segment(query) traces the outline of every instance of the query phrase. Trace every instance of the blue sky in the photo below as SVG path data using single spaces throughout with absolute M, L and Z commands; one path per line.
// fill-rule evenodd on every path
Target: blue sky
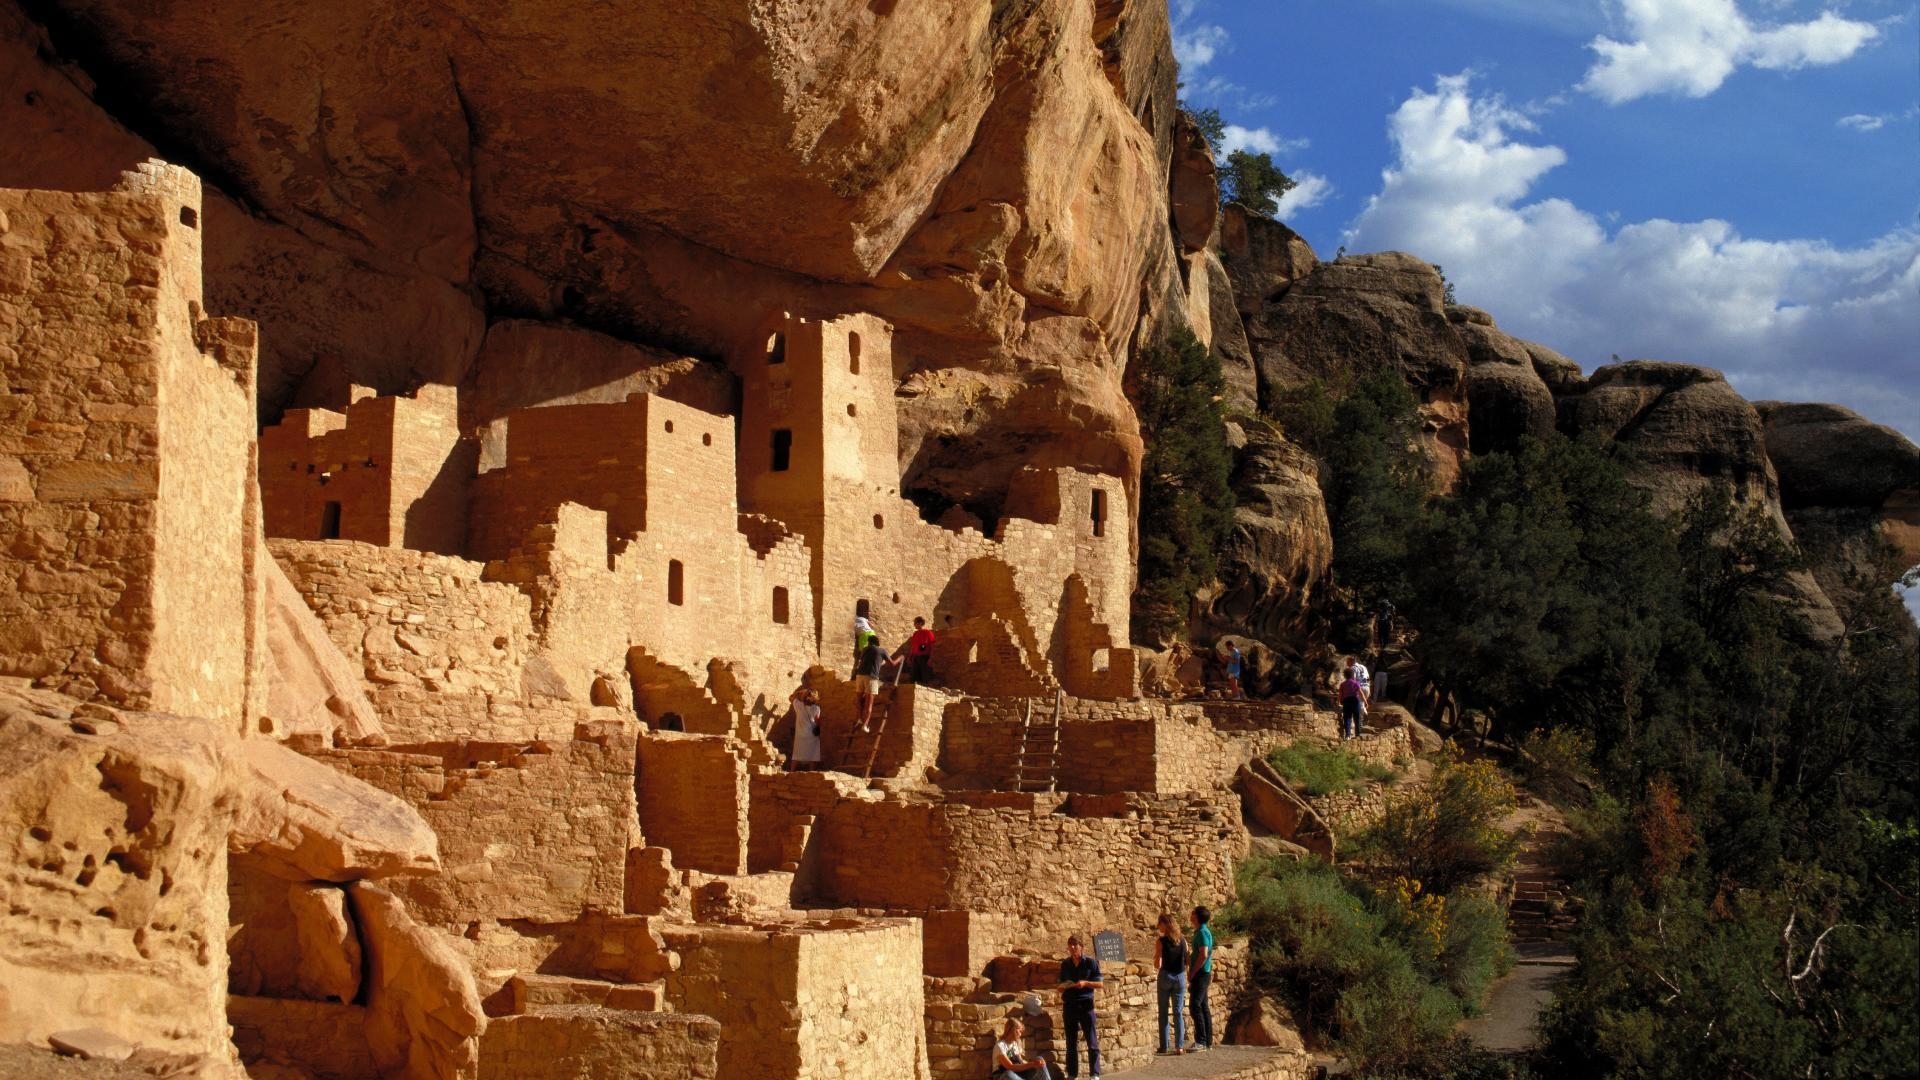
M 1321 253 L 1402 249 L 1443 265 L 1463 302 L 1488 309 L 1507 330 L 1563 351 L 1590 370 L 1615 355 L 1696 362 L 1723 369 L 1747 397 L 1835 401 L 1920 439 L 1920 13 L 1910 0 L 1172 0 L 1186 101 L 1220 109 L 1234 143 L 1267 150 L 1301 184 L 1281 213 Z

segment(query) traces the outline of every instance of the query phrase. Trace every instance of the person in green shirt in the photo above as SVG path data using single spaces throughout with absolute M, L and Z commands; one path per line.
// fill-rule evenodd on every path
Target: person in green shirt
M 1190 917 L 1194 930 L 1190 952 L 1188 985 L 1190 1016 L 1192 1020 L 1193 1052 L 1212 1049 L 1214 1039 L 1213 1021 L 1208 994 L 1211 979 L 1214 948 L 1214 938 L 1210 928 L 1211 912 L 1206 906 L 1195 906 Z

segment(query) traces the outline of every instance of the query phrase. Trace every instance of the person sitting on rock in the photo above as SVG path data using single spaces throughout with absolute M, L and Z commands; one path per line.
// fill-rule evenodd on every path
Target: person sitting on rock
M 994 1046 L 992 1080 L 1057 1080 L 1042 1055 L 1028 1060 L 1024 1053 L 1021 1040 L 1024 1033 L 1024 1025 L 1016 1018 L 1009 1017 L 1005 1023 L 1001 1036 Z

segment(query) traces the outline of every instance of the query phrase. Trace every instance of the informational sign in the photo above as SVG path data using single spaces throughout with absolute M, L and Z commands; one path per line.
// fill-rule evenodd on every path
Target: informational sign
M 1103 965 L 1124 965 L 1126 961 L 1124 939 L 1120 933 L 1112 931 L 1103 931 L 1095 934 L 1093 938 L 1093 950 L 1095 958 Z

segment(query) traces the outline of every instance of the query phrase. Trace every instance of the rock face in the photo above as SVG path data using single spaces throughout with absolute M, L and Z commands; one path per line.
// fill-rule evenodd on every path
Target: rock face
M 1297 669 L 1298 651 L 1312 638 L 1310 611 L 1333 558 L 1333 541 L 1313 457 L 1270 429 L 1249 429 L 1246 444 L 1239 453 L 1234 479 L 1236 503 L 1234 532 L 1221 561 L 1221 587 L 1207 599 L 1201 623 L 1213 633 L 1240 632 L 1287 648 L 1291 654 L 1282 672 Z
M 1849 565 L 1864 570 L 1877 558 L 1874 545 L 1885 542 L 1903 567 L 1920 562 L 1920 448 L 1892 429 L 1873 423 L 1843 407 L 1825 404 L 1795 404 L 1769 401 L 1754 403 L 1763 423 L 1766 449 L 1779 477 L 1782 504 L 1789 522 L 1803 539 L 1837 542 L 1839 565 L 1815 568 L 1818 575 Z
M 1736 506 L 1756 508 L 1773 521 L 1784 540 L 1794 537 L 1781 508 L 1780 486 L 1768 455 L 1759 413 L 1730 386 L 1721 372 L 1697 366 L 1654 360 L 1637 360 L 1596 369 L 1578 394 L 1562 400 L 1568 424 L 1577 433 L 1598 433 L 1628 448 L 1630 477 L 1649 492 L 1653 511 L 1668 518 L 1680 514 L 1693 499 L 1716 488 L 1724 489 Z M 1843 630 L 1833 606 L 1809 573 L 1801 572 L 1793 575 L 1787 600 L 1799 611 L 1805 631 L 1818 640 L 1837 641 Z
M 1160 301 L 1143 306 L 1142 284 L 1175 264 L 1166 186 L 1174 149 L 1174 71 L 1165 5 L 1143 2 L 917 5 L 720 0 L 690 17 L 685 5 L 653 2 L 594 12 L 440 5 L 400 14 L 364 4 L 318 10 L 294 0 L 141 9 L 82 0 L 36 7 L 50 38 L 5 0 L 9 36 L 45 46 L 18 56 L 39 101 L 11 94 L 0 123 L 59 149 L 0 166 L 0 185 L 94 188 L 160 143 L 240 200 L 209 199 L 208 303 L 261 322 L 263 415 L 290 403 L 341 406 L 349 383 L 399 393 L 422 381 L 491 383 L 490 364 L 520 364 L 525 354 L 493 348 L 490 317 L 567 318 L 625 338 L 710 357 L 735 351 L 768 312 L 874 311 L 898 327 L 898 375 L 933 374 L 901 403 L 909 485 L 955 503 L 989 490 L 1023 461 L 1108 467 L 1138 461 L 1138 437 L 1118 381 L 1143 311 L 1161 321 Z M 549 387 L 602 378 L 597 358 L 551 355 Z M 1207 227 L 1199 176 L 1182 185 L 1184 231 Z M 119 123 L 83 92 L 95 81 Z M 81 60 L 86 76 L 41 55 Z

